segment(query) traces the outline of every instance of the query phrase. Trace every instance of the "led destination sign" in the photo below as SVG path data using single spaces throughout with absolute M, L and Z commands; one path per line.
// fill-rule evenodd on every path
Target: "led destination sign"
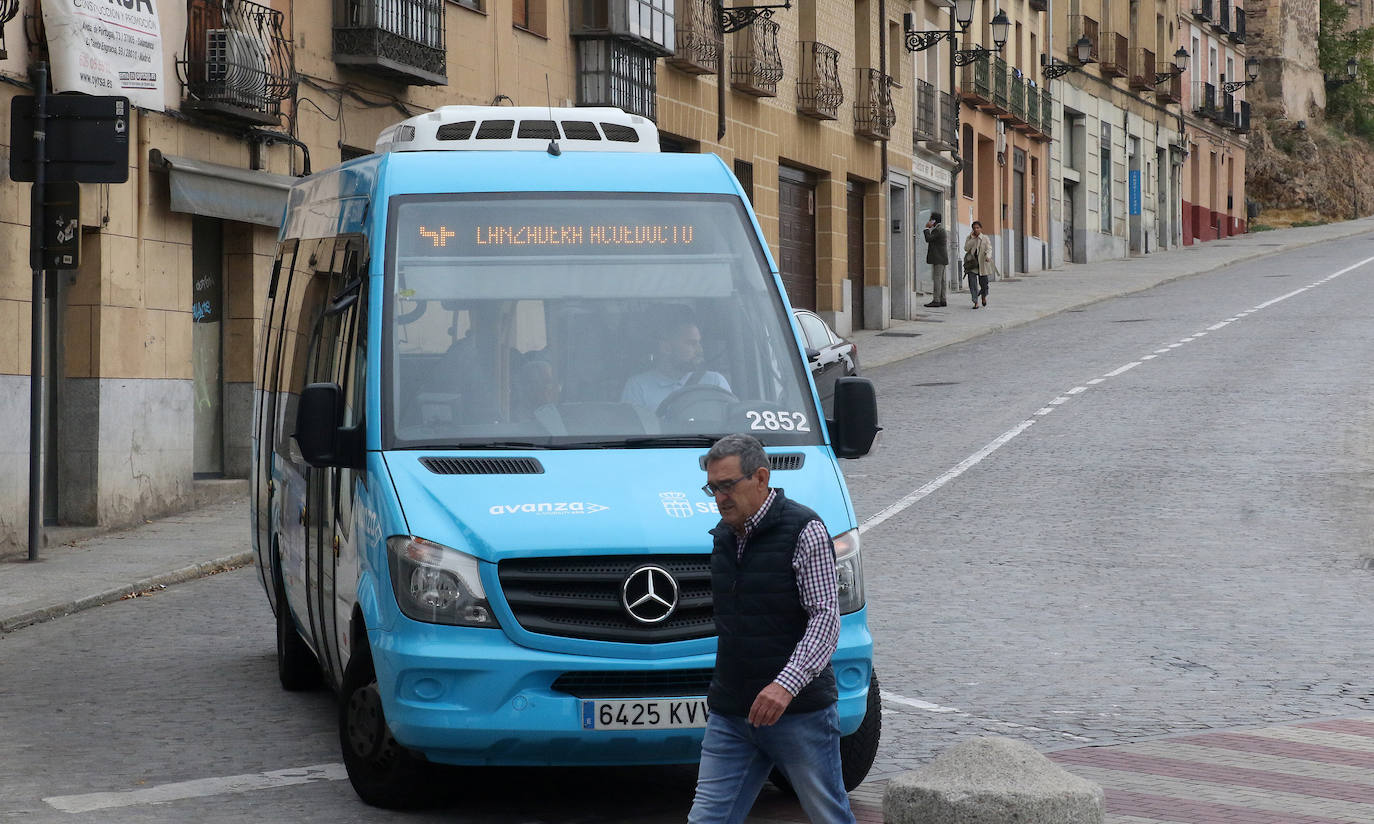
M 531 225 L 479 225 L 463 231 L 474 247 L 524 246 L 528 247 L 577 246 L 587 247 L 668 246 L 684 247 L 693 245 L 697 228 L 690 224 L 597 224 Z M 458 238 L 458 230 L 445 225 L 421 225 L 416 228 L 420 248 L 447 248 L 449 240 Z

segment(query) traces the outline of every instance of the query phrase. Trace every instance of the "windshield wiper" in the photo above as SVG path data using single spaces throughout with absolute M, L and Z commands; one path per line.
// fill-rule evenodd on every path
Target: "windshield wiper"
M 620 445 L 631 448 L 673 447 L 704 446 L 709 447 L 714 445 L 724 435 L 675 435 L 673 436 L 652 436 L 629 438 L 625 439 Z
M 455 445 L 448 448 L 464 450 L 481 450 L 485 449 L 502 450 L 544 450 L 558 447 L 551 446 L 547 444 L 537 444 L 532 442 L 512 441 L 493 441 L 489 442 L 471 443 Z

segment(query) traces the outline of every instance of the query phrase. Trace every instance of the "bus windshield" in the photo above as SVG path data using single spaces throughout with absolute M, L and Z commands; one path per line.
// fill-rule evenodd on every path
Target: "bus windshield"
M 782 301 L 740 200 L 726 195 L 533 194 L 396 195 L 390 205 L 383 360 L 384 438 L 386 448 L 551 448 L 585 446 L 697 445 L 729 432 L 749 431 L 767 444 L 819 444 L 821 425 Z

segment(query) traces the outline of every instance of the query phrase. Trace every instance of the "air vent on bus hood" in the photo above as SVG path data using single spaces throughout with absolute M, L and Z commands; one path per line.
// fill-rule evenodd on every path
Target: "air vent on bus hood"
M 421 464 L 434 473 L 446 475 L 500 475 L 543 474 L 544 470 L 540 462 L 533 458 L 459 458 L 425 457 L 420 459 Z
M 796 470 L 801 468 L 804 462 L 805 455 L 801 453 L 785 453 L 783 454 L 773 454 L 769 455 L 771 471 Z M 702 470 L 706 469 L 706 459 L 703 455 L 699 460 L 699 464 Z

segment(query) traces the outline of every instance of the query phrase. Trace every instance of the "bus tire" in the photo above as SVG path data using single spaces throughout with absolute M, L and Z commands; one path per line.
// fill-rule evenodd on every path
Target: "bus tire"
M 852 791 L 860 785 L 866 777 L 875 759 L 880 739 L 881 727 L 881 703 L 877 673 L 872 671 L 864 720 L 855 732 L 840 738 L 840 750 L 842 777 L 846 792 Z M 774 767 L 769 779 L 778 789 L 790 795 L 795 795 L 795 791 L 781 771 Z
M 280 571 L 274 564 L 273 575 L 277 603 L 276 622 L 277 666 L 280 684 L 284 690 L 293 692 L 317 689 L 322 681 L 321 669 L 313 653 L 300 635 L 290 611 Z
M 344 674 L 339 707 L 339 732 L 343 761 L 352 786 L 360 799 L 371 806 L 397 810 L 415 807 L 425 802 L 429 771 L 427 762 L 395 741 L 385 720 L 375 674 L 369 653 L 358 649 L 351 658 Z

